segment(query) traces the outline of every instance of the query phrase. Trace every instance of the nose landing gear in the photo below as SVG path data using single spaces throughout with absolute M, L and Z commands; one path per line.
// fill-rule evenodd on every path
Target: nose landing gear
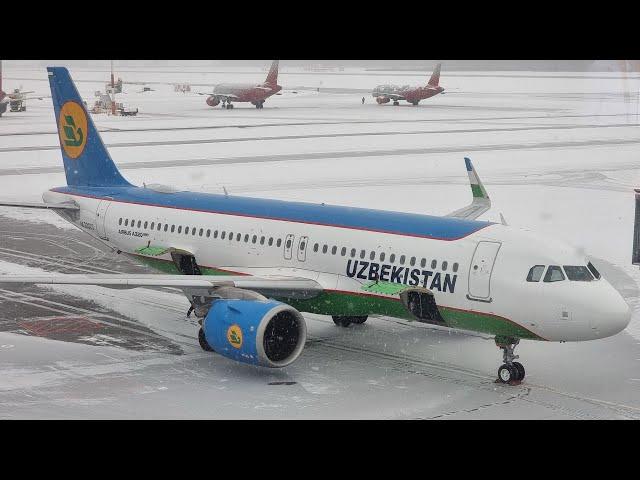
M 523 365 L 518 362 L 513 362 L 520 357 L 514 354 L 514 350 L 520 341 L 518 338 L 510 337 L 502 337 L 496 336 L 495 339 L 496 345 L 503 350 L 503 359 L 504 363 L 498 370 L 498 378 L 495 383 L 505 383 L 511 385 L 518 385 L 525 377 L 525 370 Z

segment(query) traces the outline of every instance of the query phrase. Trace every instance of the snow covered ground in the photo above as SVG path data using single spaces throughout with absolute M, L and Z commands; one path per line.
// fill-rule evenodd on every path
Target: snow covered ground
M 312 340 L 296 363 L 281 371 L 264 371 L 204 353 L 197 347 L 196 330 L 185 322 L 186 299 L 166 292 L 145 290 L 147 301 L 140 305 L 135 293 L 89 287 L 78 289 L 52 287 L 69 296 L 86 299 L 120 313 L 180 345 L 184 355 L 130 350 L 96 337 L 95 345 L 77 344 L 6 332 L 0 333 L 0 418 L 636 418 L 640 417 L 640 272 L 630 264 L 634 205 L 633 188 L 640 185 L 640 124 L 638 95 L 640 78 L 606 73 L 478 72 L 447 74 L 445 63 L 440 81 L 448 92 L 413 106 L 376 105 L 368 91 L 379 83 L 425 84 L 430 72 L 347 72 L 310 74 L 283 67 L 279 80 L 289 90 L 267 100 L 262 111 L 243 103 L 230 111 L 207 107 L 204 95 L 173 93 L 172 82 L 192 82 L 194 91 L 211 91 L 207 86 L 220 81 L 262 81 L 266 73 L 259 70 L 241 72 L 195 68 L 128 69 L 121 73 L 126 90 L 119 100 L 140 109 L 138 117 L 93 116 L 116 163 L 133 183 L 165 183 L 192 190 L 219 192 L 223 186 L 232 194 L 333 203 L 440 215 L 469 203 L 470 194 L 462 157 L 471 157 L 492 198 L 494 208 L 483 217 L 497 222 L 501 212 L 510 224 L 549 234 L 583 248 L 635 310 L 628 330 L 610 339 L 574 344 L 522 342 L 517 351 L 527 368 L 527 381 L 517 388 L 493 384 L 501 356 L 490 339 L 382 318 L 341 331 L 326 317 L 307 315 Z M 0 195 L 5 199 L 37 201 L 44 190 L 64 183 L 51 102 L 31 100 L 26 113 L 8 113 L 0 119 Z M 5 90 L 19 86 L 48 95 L 46 71 L 5 63 Z M 108 73 L 86 68 L 70 71 L 87 103 L 93 103 L 93 91 L 104 88 Z M 52 213 L 0 209 L 0 230 L 3 217 L 56 226 L 64 233 L 72 229 Z M 12 258 L 0 256 L 0 273 L 17 269 Z M 0 316 L 11 295 L 0 293 Z M 140 93 L 141 85 L 126 82 L 146 83 L 156 91 Z

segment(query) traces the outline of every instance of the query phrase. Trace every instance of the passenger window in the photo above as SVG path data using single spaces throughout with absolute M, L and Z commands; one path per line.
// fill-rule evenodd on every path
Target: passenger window
M 420 265 L 423 269 L 426 265 L 426 259 L 424 258 L 422 258 L 420 264 Z
M 442 266 L 442 270 L 445 271 L 446 271 L 448 266 L 448 262 L 447 261 L 443 261 Z
M 353 259 L 356 255 L 356 249 L 354 248 L 352 248 L 350 254 L 350 255 Z
M 171 228 L 171 233 L 174 233 L 175 229 L 175 225 L 172 225 Z
M 272 246 L 273 244 L 273 237 L 270 237 L 268 243 L 269 246 Z
M 282 242 L 282 241 L 283 240 L 279 239 L 278 238 L 276 246 L 279 247 L 281 246 Z
M 365 258 L 366 252 L 365 250 L 361 250 L 360 254 L 360 258 L 363 259 Z
M 150 226 L 150 229 L 153 230 L 155 229 L 155 222 L 152 222 Z
M 434 259 L 431 263 L 431 269 L 436 269 L 437 265 L 437 261 L 435 260 Z
M 593 281 L 594 279 L 589 270 L 586 266 L 567 266 L 563 266 L 565 273 L 567 277 L 570 281 Z
M 370 256 L 370 260 L 375 260 L 375 251 L 371 251 Z
M 301 251 L 305 249 L 306 244 L 303 240 L 302 242 L 300 242 L 299 248 Z
M 333 246 L 332 249 L 332 255 L 335 255 L 337 251 L 337 246 Z
M 206 237 L 209 238 L 210 238 L 211 232 L 210 228 L 209 230 L 208 228 L 206 232 Z
M 319 245 L 317 242 L 314 246 L 313 250 L 314 252 L 318 252 L 319 246 Z
M 588 268 L 596 279 L 600 279 L 601 277 L 600 273 L 597 270 L 590 261 L 587 266 Z
M 416 258 L 415 257 L 411 257 L 410 262 L 410 266 L 414 266 L 416 262 Z
M 189 233 L 189 227 L 187 226 L 184 231 L 185 235 L 188 235 Z
M 323 246 L 322 253 L 325 254 L 326 254 L 328 249 L 328 247 L 326 244 Z
M 142 228 L 147 229 L 148 223 L 146 220 L 144 223 L 144 227 Z
M 218 232 L 216 229 L 214 232 L 214 239 L 218 237 Z
M 135 221 L 133 218 L 130 223 L 132 228 L 136 227 L 135 226 Z
M 291 239 L 288 239 L 286 243 L 286 247 L 287 249 L 291 248 L 291 243 L 292 245 Z M 324 253 L 326 253 L 326 247 L 327 247 L 325 244 L 324 250 L 325 248 Z
M 161 231 L 162 227 L 162 225 L 163 224 L 159 223 L 157 225 L 157 231 Z
M 255 235 L 253 235 L 252 239 L 252 243 L 255 244 L 257 240 L 257 236 Z
M 202 237 L 203 235 L 204 229 L 202 228 L 200 228 L 199 232 L 199 236 Z
M 192 230 L 192 235 L 195 236 L 197 232 L 197 228 L 195 227 L 193 227 Z
M 396 256 L 395 254 L 391 254 L 390 257 L 390 263 L 394 263 L 395 261 Z
M 237 233 L 236 237 L 236 241 L 241 241 L 241 237 L 242 237 L 241 233 Z
M 530 269 L 526 279 L 527 282 L 539 282 L 542 277 L 543 271 L 544 273 L 545 266 L 541 265 L 536 265 Z
M 381 262 L 383 262 L 385 258 L 385 256 L 386 256 L 384 252 L 381 252 L 380 254 L 380 258 L 379 256 Z
M 544 278 L 544 282 L 553 282 L 566 280 L 562 270 L 559 266 L 549 266 L 546 273 Z
M 119 225 L 122 225 L 122 218 L 120 218 L 119 221 Z
M 263 245 L 264 245 L 265 241 L 265 237 L 263 235 L 260 240 L 260 244 Z M 289 248 L 288 246 L 287 248 Z
M 164 227 L 164 232 L 167 232 L 168 228 L 168 224 L 165 224 Z
M 233 232 L 229 232 L 228 236 L 228 240 L 231 241 L 233 241 Z
M 404 265 L 405 261 L 405 255 L 401 255 L 400 260 L 400 264 L 403 265 Z
M 128 226 L 128 219 L 125 219 L 125 226 Z
M 223 231 L 222 230 L 220 238 L 223 240 L 225 239 L 226 233 L 227 232 Z
M 248 243 L 249 239 L 249 234 L 245 234 L 244 241 L 246 243 Z
M 141 226 L 141 220 L 138 220 L 137 224 L 137 228 L 140 228 Z
M 453 272 L 457 272 L 458 271 L 458 267 L 459 267 L 458 263 L 454 263 L 453 266 Z
M 346 247 L 342 247 L 341 252 L 341 256 L 343 256 L 343 258 L 346 254 L 346 249 L 347 251 Z

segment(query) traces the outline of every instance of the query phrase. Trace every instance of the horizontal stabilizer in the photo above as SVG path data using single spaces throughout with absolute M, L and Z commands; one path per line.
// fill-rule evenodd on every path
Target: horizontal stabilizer
M 0 201 L 0 206 L 11 207 L 31 208 L 38 209 L 68 210 L 79 210 L 79 208 L 76 204 L 72 203 L 44 203 L 14 202 L 10 202 Z
M 482 214 L 489 210 L 491 206 L 491 202 L 486 190 L 472 164 L 470 159 L 465 157 L 465 163 L 469 177 L 470 184 L 473 198 L 472 203 L 460 209 L 450 213 L 445 216 L 450 217 L 472 220 L 477 218 Z

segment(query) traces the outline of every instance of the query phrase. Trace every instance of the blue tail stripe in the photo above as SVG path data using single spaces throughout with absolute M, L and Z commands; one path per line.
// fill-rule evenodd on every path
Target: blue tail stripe
M 71 186 L 132 186 L 121 175 L 105 147 L 89 113 L 88 113 L 67 69 L 63 67 L 47 67 L 55 115 L 56 124 L 61 131 L 59 136 L 67 183 Z M 61 112 L 70 101 L 78 105 L 73 107 L 77 117 L 60 119 Z M 77 155 L 74 159 L 69 154 L 68 145 L 81 145 L 72 151 Z M 84 122 L 83 115 L 86 119 L 86 126 L 75 124 Z M 77 137 L 73 135 L 77 131 Z

